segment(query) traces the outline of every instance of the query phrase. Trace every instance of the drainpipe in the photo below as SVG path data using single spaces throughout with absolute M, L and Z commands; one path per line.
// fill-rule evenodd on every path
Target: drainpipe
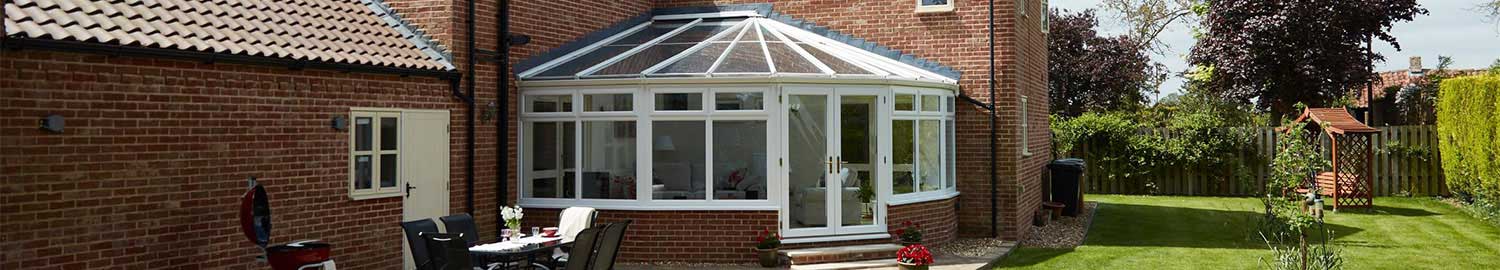
M 998 115 L 996 105 L 995 52 L 995 21 L 994 0 L 989 1 L 988 47 L 989 59 L 989 69 L 988 76 L 990 113 L 989 150 L 990 157 L 989 161 L 990 179 L 990 188 L 991 238 L 999 238 L 998 226 L 997 183 L 998 182 L 997 169 L 995 163 L 997 160 L 997 119 Z
M 498 97 L 499 116 L 497 121 L 496 144 L 497 148 L 496 153 L 497 158 L 496 189 L 496 236 L 501 235 L 503 226 L 498 226 L 504 223 L 503 218 L 498 214 L 500 208 L 505 206 L 508 199 L 507 193 L 509 181 L 507 177 L 509 172 L 508 162 L 509 140 L 508 136 L 509 124 L 509 78 L 510 74 L 509 51 L 511 45 L 509 18 L 509 0 L 497 0 L 498 10 L 497 18 L 499 39 L 498 44 L 497 86 L 496 93 Z
M 466 21 L 466 57 L 467 62 L 465 76 L 467 94 L 453 93 L 466 104 L 466 135 L 465 183 L 466 187 L 465 196 L 466 213 L 472 216 L 474 215 L 474 184 L 475 134 L 475 72 L 477 63 L 474 15 L 475 5 L 474 0 L 468 0 L 467 4 Z

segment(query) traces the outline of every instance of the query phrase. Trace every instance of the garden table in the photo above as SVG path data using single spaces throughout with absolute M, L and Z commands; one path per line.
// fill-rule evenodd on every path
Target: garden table
M 486 265 L 493 263 L 501 263 L 508 269 L 523 269 L 522 266 L 536 265 L 536 256 L 540 255 L 549 259 L 554 249 L 571 244 L 572 243 L 562 243 L 562 236 L 553 237 L 531 236 L 512 241 L 506 241 L 477 245 L 469 248 L 470 253 Z

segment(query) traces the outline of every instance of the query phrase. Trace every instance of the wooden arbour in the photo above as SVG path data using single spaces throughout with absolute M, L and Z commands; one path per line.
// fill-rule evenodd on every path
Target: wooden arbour
M 1308 189 L 1318 189 L 1325 198 L 1330 201 L 1335 212 L 1342 208 L 1368 208 L 1373 207 L 1372 171 L 1374 144 L 1373 136 L 1381 131 L 1357 120 L 1343 108 L 1308 108 L 1293 122 L 1298 123 L 1313 122 L 1307 126 L 1309 144 L 1329 159 L 1331 166 L 1330 171 L 1320 172 L 1304 185 Z

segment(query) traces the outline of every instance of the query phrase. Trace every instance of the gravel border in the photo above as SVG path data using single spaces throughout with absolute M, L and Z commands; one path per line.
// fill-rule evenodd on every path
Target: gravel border
M 1030 236 L 1021 242 L 1023 246 L 1044 248 L 1073 248 L 1082 244 L 1086 238 L 1089 229 L 1099 206 L 1097 202 L 1086 202 L 1078 217 L 1070 217 L 1064 216 L 1057 220 L 1050 221 L 1047 226 L 1043 227 L 1030 226 Z

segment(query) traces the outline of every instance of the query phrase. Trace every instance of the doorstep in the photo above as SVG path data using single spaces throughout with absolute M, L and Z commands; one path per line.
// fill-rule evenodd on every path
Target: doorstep
M 884 260 L 894 262 L 895 254 L 903 246 L 888 244 L 873 244 L 795 249 L 780 250 L 781 256 L 786 257 L 792 266 L 842 262 Z

